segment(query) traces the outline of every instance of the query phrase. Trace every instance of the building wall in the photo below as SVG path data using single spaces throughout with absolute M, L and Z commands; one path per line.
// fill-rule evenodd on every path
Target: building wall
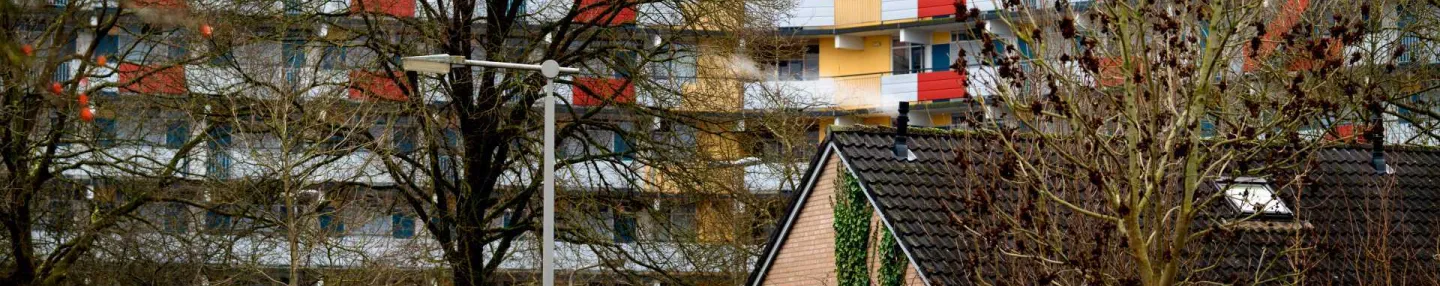
M 763 280 L 762 285 L 833 285 L 837 283 L 835 276 L 835 265 L 832 197 L 835 192 L 835 183 L 840 162 L 838 154 L 832 154 L 817 175 L 815 185 L 805 199 L 804 208 L 791 226 L 783 244 L 779 246 L 779 250 Z

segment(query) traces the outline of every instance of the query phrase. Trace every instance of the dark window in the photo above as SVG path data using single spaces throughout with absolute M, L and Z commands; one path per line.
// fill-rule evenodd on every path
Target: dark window
M 896 41 L 892 43 L 892 73 L 898 75 L 922 72 L 925 58 L 925 45 L 921 44 L 907 43 Z
M 403 153 L 408 153 L 413 152 L 416 148 L 417 134 L 416 130 L 407 128 L 395 127 L 394 136 L 394 145 L 398 152 Z
M 392 233 L 392 237 L 397 238 L 411 238 L 415 235 L 416 229 L 414 217 L 401 214 L 392 214 L 392 221 L 393 228 Z
M 795 59 L 781 60 L 776 63 L 776 80 L 789 81 L 810 80 L 814 80 L 818 79 L 819 54 L 817 45 L 807 46 L 805 54 L 801 58 Z
M 337 211 L 333 208 L 328 207 L 322 210 L 318 220 L 320 228 L 323 232 L 334 235 L 343 234 L 345 231 L 345 225 L 342 219 L 339 218 Z
M 637 222 L 634 214 L 617 208 L 613 218 L 614 236 L 614 241 L 618 243 L 626 243 L 635 241 Z
M 96 137 L 99 145 L 103 147 L 109 147 L 114 145 L 117 134 L 116 120 L 107 118 L 96 118 L 94 121 L 98 127 L 99 131 Z
M 229 215 L 220 213 L 212 210 L 213 211 L 207 211 L 205 219 L 206 221 L 205 228 L 209 231 L 213 231 L 224 232 L 233 230 L 235 227 L 235 221 L 233 217 Z
M 232 159 L 228 149 L 231 143 L 231 128 L 228 124 L 212 127 L 207 133 L 208 140 L 207 145 L 210 153 L 210 157 L 207 161 L 207 172 L 213 178 L 221 179 L 230 177 L 230 172 Z
M 322 53 L 320 61 L 320 68 L 329 70 L 343 68 L 346 60 L 346 47 L 335 45 L 326 46 Z
M 188 139 L 189 133 L 189 123 L 182 121 L 173 121 L 167 127 L 165 141 L 165 146 L 171 148 L 179 148 L 183 146 Z
M 187 213 L 187 209 L 184 205 L 172 203 L 163 205 L 160 214 L 160 222 L 164 232 L 171 233 L 184 233 L 188 232 L 188 220 L 186 220 Z

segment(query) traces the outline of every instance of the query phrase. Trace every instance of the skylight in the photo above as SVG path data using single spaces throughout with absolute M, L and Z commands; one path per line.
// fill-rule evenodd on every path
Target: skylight
M 1225 186 L 1225 194 L 1229 201 L 1240 211 L 1244 214 L 1257 214 L 1289 215 L 1293 212 L 1275 195 L 1273 190 L 1268 183 L 1262 180 L 1242 180 Z

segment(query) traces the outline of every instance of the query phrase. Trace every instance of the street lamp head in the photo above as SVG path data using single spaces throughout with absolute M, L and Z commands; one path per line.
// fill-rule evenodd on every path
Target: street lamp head
M 463 56 L 456 56 L 441 54 L 433 55 L 406 57 L 402 58 L 402 69 L 408 71 L 413 71 L 425 73 L 440 74 L 448 74 L 453 64 L 464 62 Z
M 542 75 L 548 79 L 552 79 L 558 76 L 560 71 L 560 67 L 558 63 L 554 60 L 545 60 L 541 65 L 541 71 Z

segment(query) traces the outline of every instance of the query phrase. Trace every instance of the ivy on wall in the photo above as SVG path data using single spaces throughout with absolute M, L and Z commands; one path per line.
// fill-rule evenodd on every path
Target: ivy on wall
M 908 263 L 906 256 L 904 255 L 890 229 L 882 227 L 883 231 L 878 249 L 880 261 L 880 267 L 878 277 L 881 286 L 899 286 L 904 284 L 905 273 Z
M 857 179 L 850 172 L 844 171 L 837 180 L 837 191 L 832 203 L 834 207 L 835 253 L 836 273 L 839 286 L 867 286 L 871 283 L 867 263 L 870 235 L 870 224 L 872 213 Z

